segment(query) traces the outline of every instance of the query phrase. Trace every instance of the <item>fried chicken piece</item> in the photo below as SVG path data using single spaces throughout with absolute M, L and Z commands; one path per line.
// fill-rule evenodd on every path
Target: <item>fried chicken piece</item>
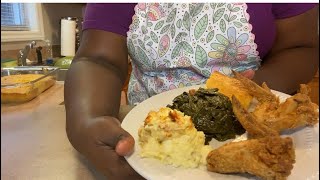
M 250 123 L 252 118 L 256 122 L 264 125 L 275 131 L 280 132 L 289 129 L 294 129 L 300 127 L 314 125 L 318 123 L 319 111 L 318 113 L 319 106 L 312 102 L 308 95 L 310 91 L 307 85 L 300 85 L 300 92 L 289 98 L 285 102 L 281 103 L 279 102 L 279 98 L 274 95 L 265 83 L 262 84 L 262 87 L 258 86 L 257 84 L 238 73 L 237 72 L 233 72 L 235 76 L 247 89 L 250 94 L 251 95 L 258 100 L 258 102 L 251 115 L 240 109 L 247 109 L 238 105 L 234 106 L 234 111 L 237 111 L 236 117 L 243 120 L 239 120 L 244 127 L 246 123 Z M 257 133 L 253 133 L 254 136 Z M 245 119 L 249 117 L 249 119 Z
M 260 123 L 261 122 L 267 126 L 279 132 L 288 129 L 293 129 L 305 126 L 312 126 L 319 122 L 319 118 L 318 105 L 312 103 L 308 95 L 299 93 L 291 97 L 286 100 L 285 102 L 281 103 L 277 109 L 273 111 L 267 111 L 263 114 L 258 112 L 258 110 L 252 113 L 259 119 Z
M 279 135 L 279 133 L 264 124 L 259 122 L 255 116 L 254 114 L 249 113 L 246 109 L 242 107 L 238 99 L 234 96 L 232 96 L 232 104 L 234 113 L 238 120 L 247 132 L 250 137 L 255 138 L 270 136 L 275 136 Z
M 207 159 L 207 169 L 210 171 L 220 173 L 247 173 L 255 175 L 265 180 L 282 180 L 287 178 L 290 174 L 292 169 L 295 162 L 295 153 L 292 140 L 290 137 L 282 138 L 278 136 L 271 137 L 267 137 L 258 139 L 253 139 L 244 141 L 228 143 L 218 148 L 213 150 L 208 154 Z
M 235 71 L 232 71 L 235 77 L 235 79 L 239 80 L 247 90 L 248 90 L 249 94 L 258 99 L 259 102 L 266 102 L 275 103 L 279 103 L 279 98 L 273 94 L 269 88 L 268 87 L 266 83 L 263 83 L 262 86 L 260 86 L 254 82 Z
M 304 84 L 300 84 L 300 88 L 298 92 L 302 94 L 308 95 L 308 97 L 311 91 L 310 87 L 308 85 Z

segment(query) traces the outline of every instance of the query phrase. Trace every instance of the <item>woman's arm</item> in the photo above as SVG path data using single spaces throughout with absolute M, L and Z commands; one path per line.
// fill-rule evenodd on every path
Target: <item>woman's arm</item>
M 82 119 L 94 118 L 100 116 L 112 116 L 117 117 L 119 111 L 121 90 L 126 78 L 128 63 L 127 56 L 126 37 L 109 32 L 90 29 L 83 32 L 83 38 L 79 49 L 68 72 L 68 73 L 65 85 L 65 98 L 67 113 L 67 124 L 70 121 L 77 121 L 80 123 Z
M 122 87 L 127 75 L 128 61 L 127 57 L 126 37 L 110 32 L 99 30 L 89 29 L 84 31 L 82 36 L 81 45 L 68 72 L 65 84 L 65 89 L 64 93 L 66 113 L 66 130 L 70 143 L 94 165 L 99 170 L 109 179 L 144 179 L 134 171 L 122 156 L 129 154 L 132 150 L 134 146 L 134 139 L 130 134 L 121 128 L 120 122 L 117 118 L 119 110 L 120 94 Z
M 273 48 L 263 61 L 262 66 L 255 74 L 253 80 L 259 84 L 266 82 L 269 87 L 276 90 L 287 93 L 292 94 L 299 88 L 299 84 L 304 83 L 308 83 L 314 76 L 319 66 L 318 37 L 318 5 L 312 9 L 300 15 L 284 19 L 280 19 L 276 21 L 277 35 Z

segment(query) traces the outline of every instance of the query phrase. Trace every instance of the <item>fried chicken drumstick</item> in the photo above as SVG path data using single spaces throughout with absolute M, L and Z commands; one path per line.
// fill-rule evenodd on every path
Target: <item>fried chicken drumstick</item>
M 277 136 L 271 136 L 263 138 L 257 139 L 252 139 L 244 141 L 228 143 L 216 149 L 211 151 L 207 157 L 207 169 L 214 172 L 221 173 L 247 173 L 255 175 L 265 180 L 282 180 L 289 176 L 295 162 L 295 154 L 292 140 L 290 137 L 284 138 Z

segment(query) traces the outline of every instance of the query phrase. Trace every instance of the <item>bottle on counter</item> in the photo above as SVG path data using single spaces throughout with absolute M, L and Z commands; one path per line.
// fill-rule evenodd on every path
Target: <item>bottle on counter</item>
M 42 48 L 43 47 L 39 46 L 36 48 L 37 60 L 37 65 L 43 65 L 42 53 L 41 52 Z
M 53 57 L 52 49 L 52 45 L 50 41 L 51 40 L 45 40 L 46 44 L 46 56 L 47 56 L 45 61 L 46 65 L 51 66 L 55 65 L 54 64 Z

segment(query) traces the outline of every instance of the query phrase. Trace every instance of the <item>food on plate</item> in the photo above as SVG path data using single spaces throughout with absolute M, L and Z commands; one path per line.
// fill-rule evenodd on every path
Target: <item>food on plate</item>
M 240 100 L 237 100 L 235 96 L 232 96 L 232 100 L 233 110 L 237 118 L 242 125 L 246 130 L 248 134 L 251 138 L 256 138 L 270 136 L 276 136 L 280 134 L 275 130 L 272 129 L 266 125 L 258 121 L 257 122 L 256 116 L 250 113 L 243 107 L 241 105 L 239 101 Z
M 279 135 L 282 131 L 310 125 L 315 125 L 318 121 L 318 105 L 312 103 L 308 95 L 309 90 L 307 85 L 301 85 L 300 92 L 288 98 L 281 104 L 278 97 L 274 95 L 265 83 L 260 86 L 236 72 L 233 72 L 234 77 L 237 81 L 237 86 L 247 89 L 241 93 L 246 92 L 253 98 L 249 104 L 250 108 L 242 103 L 240 97 L 234 89 L 230 91 L 232 106 L 233 111 L 236 117 L 248 133 L 250 139 L 238 142 L 231 142 L 211 151 L 207 158 L 207 170 L 220 173 L 249 173 L 260 177 L 263 179 L 286 179 L 290 174 L 295 162 L 295 153 L 291 137 L 281 138 Z
M 227 76 L 217 71 L 214 71 L 206 82 L 206 87 L 210 89 L 214 88 L 218 88 L 220 93 L 221 93 L 227 96 L 231 99 L 232 95 L 236 96 L 237 100 L 238 98 L 242 105 L 242 106 L 246 108 L 246 109 L 249 108 L 253 98 L 249 93 L 245 86 L 238 80 L 232 77 Z
M 319 107 L 314 103 L 312 103 L 308 95 L 309 90 L 307 85 L 301 85 L 300 92 L 288 98 L 282 103 L 279 102 L 279 98 L 275 96 L 267 86 L 266 83 L 261 87 L 256 84 L 250 80 L 235 72 L 235 77 L 241 81 L 247 88 L 249 93 L 258 100 L 252 112 L 250 113 L 243 107 L 234 95 L 232 99 L 233 110 L 237 118 L 243 126 L 247 130 L 249 134 L 259 137 L 279 133 L 285 130 L 299 128 L 299 127 L 315 125 L 319 120 L 319 113 L 318 111 Z
M 207 169 L 210 171 L 220 173 L 247 173 L 255 175 L 263 179 L 268 180 L 279 180 L 286 179 L 290 174 L 292 169 L 295 162 L 295 153 L 292 140 L 290 137 L 282 138 L 278 136 L 270 136 L 265 138 L 246 140 L 247 141 L 234 142 L 228 143 L 218 148 L 213 150 L 208 154 L 207 161 Z
M 144 124 L 139 130 L 139 143 L 141 147 L 140 156 L 145 157 L 150 157 L 158 159 L 167 164 L 186 167 L 197 167 L 206 163 L 208 171 L 219 173 L 248 173 L 266 180 L 279 180 L 286 179 L 291 173 L 295 159 L 295 152 L 292 137 L 280 137 L 281 132 L 305 126 L 311 126 L 317 124 L 319 120 L 318 105 L 312 103 L 308 95 L 310 90 L 307 86 L 302 84 L 299 92 L 280 103 L 280 99 L 270 90 L 265 82 L 260 86 L 236 72 L 233 72 L 234 77 L 229 77 L 217 72 L 211 75 L 206 84 L 207 88 L 192 89 L 179 95 L 173 99 L 173 103 L 157 111 L 149 112 Z M 213 138 L 222 141 L 233 138 L 244 133 L 247 130 L 247 134 L 242 141 L 237 140 L 225 144 L 215 149 L 205 144 Z
M 19 103 L 28 101 L 34 98 L 50 87 L 54 85 L 55 81 L 56 80 L 52 77 L 46 77 L 34 83 L 28 83 L 40 78 L 44 76 L 45 75 L 39 74 L 23 74 L 19 75 L 13 75 L 1 77 L 1 102 L 4 103 Z M 8 86 L 12 84 L 20 84 L 22 85 Z M 26 83 L 27 84 L 22 84 L 22 83 Z
M 208 89 L 200 88 L 197 90 L 192 90 L 188 92 L 190 93 L 185 92 L 178 96 L 174 98 L 172 105 L 167 106 L 172 109 L 176 109 L 191 117 L 196 129 L 199 131 L 203 131 L 206 137 L 206 143 L 208 143 L 213 137 L 219 141 L 223 141 L 234 138 L 238 135 L 242 135 L 245 131 L 244 129 L 237 119 L 236 119 L 232 109 L 232 105 L 230 99 L 226 96 L 218 92 L 218 89 Z
M 233 70 L 234 78 L 238 80 L 247 91 L 245 92 L 249 93 L 252 97 L 256 98 L 259 102 L 274 103 L 279 103 L 279 98 L 273 94 L 269 88 L 268 87 L 266 83 L 263 83 L 262 86 L 260 86 L 254 82 L 237 72 Z M 240 98 L 239 100 L 241 100 Z
M 166 164 L 170 164 L 177 167 L 193 168 L 206 164 L 206 158 L 211 149 L 209 145 L 204 145 L 205 141 L 205 137 L 203 132 L 197 131 L 193 124 L 190 116 L 185 116 L 182 112 L 168 108 L 162 108 L 158 111 L 151 111 L 147 116 L 142 127 L 139 128 L 139 143 L 141 147 L 140 157 L 155 158 Z

